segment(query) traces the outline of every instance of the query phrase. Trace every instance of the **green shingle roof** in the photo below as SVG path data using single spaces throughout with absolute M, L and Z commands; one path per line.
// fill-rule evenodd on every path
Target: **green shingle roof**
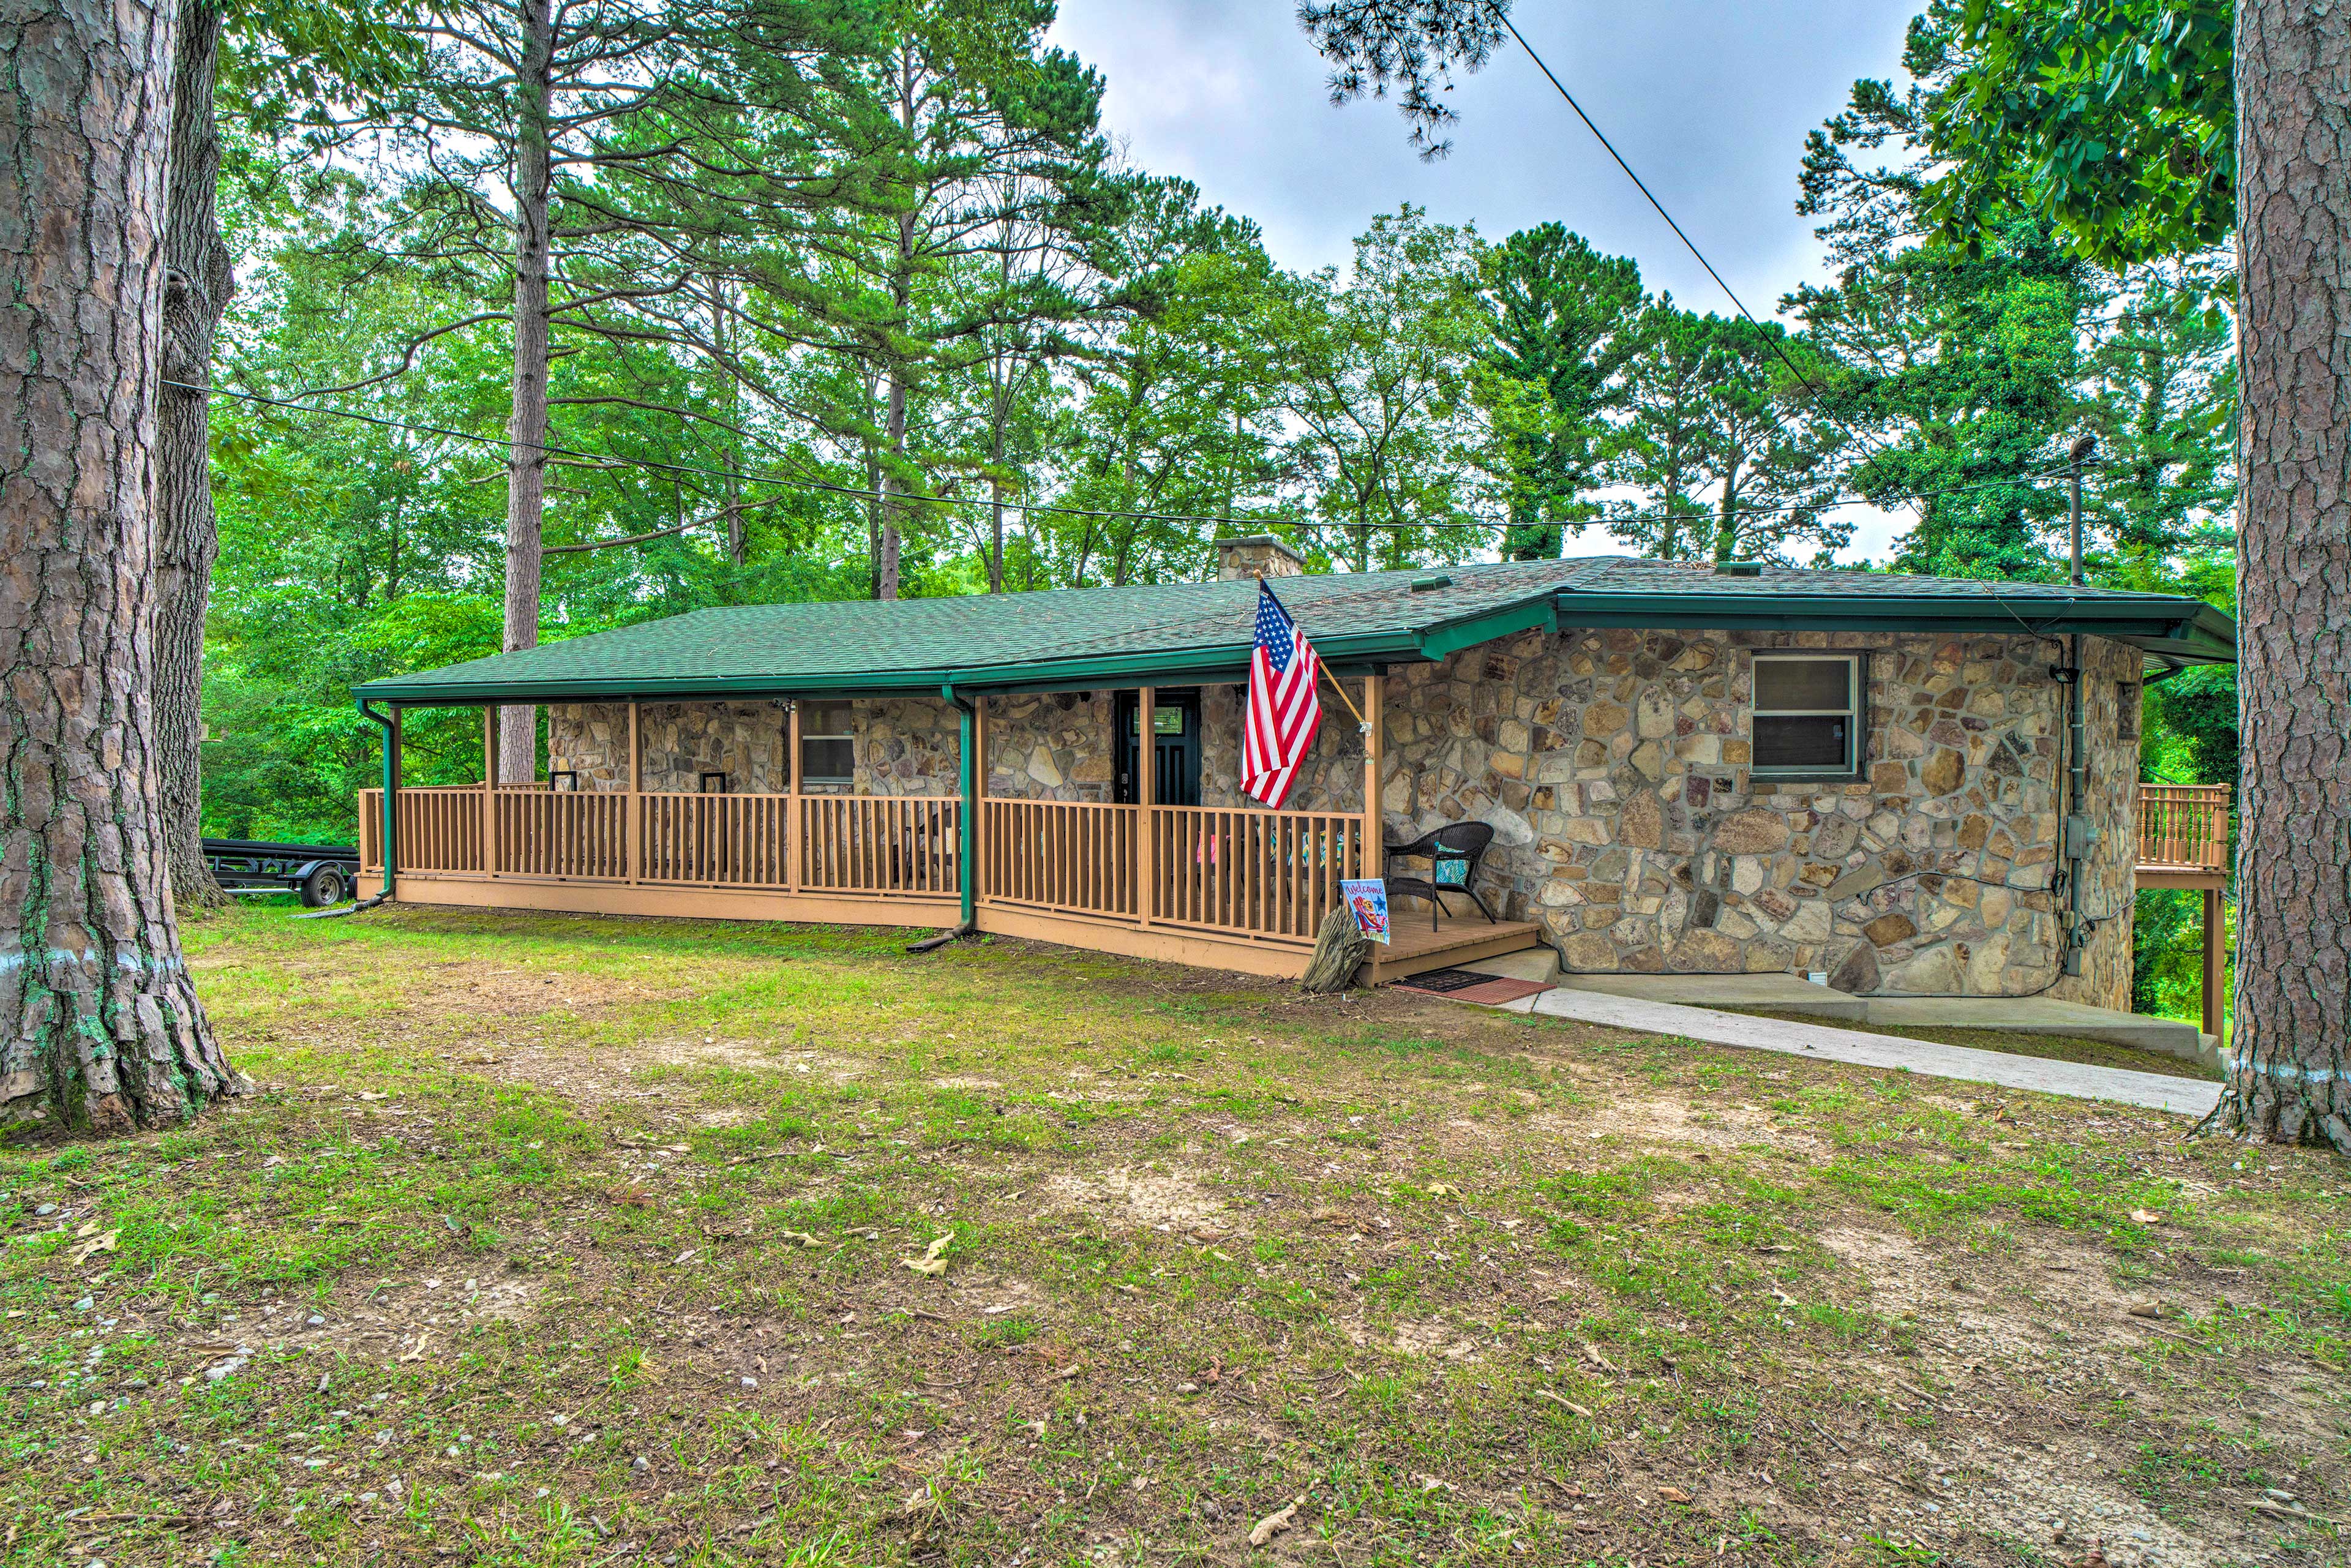
M 811 693 L 1230 677 L 1246 667 L 1258 585 L 1244 580 L 900 601 L 789 603 L 705 610 L 360 686 L 361 698 L 413 703 Z M 2037 583 L 1991 583 L 1852 571 L 1770 568 L 1752 577 L 1718 575 L 1708 568 L 1587 558 L 1276 579 L 1274 588 L 1329 663 L 1354 664 L 1437 659 L 1458 648 L 1536 626 L 2081 631 L 2131 642 L 2168 661 L 2233 659 L 2233 624 L 2197 600 Z

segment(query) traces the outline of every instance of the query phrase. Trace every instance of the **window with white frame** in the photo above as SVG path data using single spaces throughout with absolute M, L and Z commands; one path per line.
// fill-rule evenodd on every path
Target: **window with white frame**
M 803 702 L 799 705 L 801 789 L 810 792 L 846 792 L 853 788 L 854 753 L 852 708 L 847 701 Z
M 1752 772 L 1758 777 L 1828 777 L 1857 775 L 1860 769 L 1863 691 L 1860 656 L 1848 654 L 1758 654 L 1753 659 Z

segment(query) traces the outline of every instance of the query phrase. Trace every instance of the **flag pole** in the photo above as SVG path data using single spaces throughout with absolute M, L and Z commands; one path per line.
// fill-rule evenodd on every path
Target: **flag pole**
M 1343 685 L 1329 668 L 1318 661 L 1318 668 L 1333 691 L 1355 718 L 1361 730 L 1365 733 L 1369 732 L 1370 726 L 1361 711 L 1349 696 Z
M 1329 682 L 1331 687 L 1358 723 L 1359 732 L 1368 735 L 1371 727 L 1336 676 L 1317 658 L 1318 672 Z M 1270 586 L 1261 576 L 1259 581 L 1261 591 L 1273 598 L 1277 606 L 1281 605 L 1278 596 L 1273 596 Z M 1289 616 L 1294 625 L 1295 618 L 1290 615 L 1286 606 L 1281 606 L 1284 615 Z

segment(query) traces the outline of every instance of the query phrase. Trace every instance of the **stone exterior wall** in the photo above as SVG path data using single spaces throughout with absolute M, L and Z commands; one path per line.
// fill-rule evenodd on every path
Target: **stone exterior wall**
M 639 716 L 643 788 L 651 791 L 695 792 L 703 771 L 726 772 L 735 793 L 782 792 L 789 786 L 784 709 L 774 702 L 644 704 Z M 629 711 L 625 704 L 550 706 L 549 712 L 549 770 L 575 769 L 581 789 L 609 790 L 628 789 Z
M 1487 821 L 1498 829 L 1479 884 L 1499 915 L 1540 922 L 1575 970 L 1824 973 L 1850 991 L 2047 995 L 2127 1007 L 2138 752 L 2136 724 L 2122 726 L 2126 688 L 2134 709 L 2142 661 L 2132 648 L 2085 639 L 2082 660 L 2092 789 L 2084 807 L 2102 830 L 2081 903 L 2095 925 L 2082 976 L 2058 978 L 2057 837 L 2064 688 L 2048 674 L 2065 655 L 2062 641 L 2018 636 L 1601 631 L 1526 634 L 1386 676 L 1381 806 L 1391 839 L 1455 821 Z M 1755 779 L 1750 763 L 1752 653 L 1770 648 L 1862 653 L 1868 691 L 1862 779 L 1823 785 Z M 1111 796 L 1113 692 L 990 698 L 987 789 L 998 797 L 1104 801 Z M 648 705 L 643 711 L 646 789 L 692 789 L 704 767 L 727 770 L 737 789 L 784 789 L 783 711 L 775 704 Z M 858 793 L 952 794 L 957 787 L 958 715 L 935 697 L 856 702 Z M 625 788 L 626 707 L 610 705 L 550 710 L 550 751 L 590 789 Z M 1299 810 L 1361 810 L 1363 741 L 1350 715 L 1325 691 L 1323 727 L 1289 804 Z M 1203 803 L 1237 807 L 1241 689 L 1203 687 Z
M 1102 802 L 1112 799 L 1114 761 L 1113 745 L 1116 695 L 1107 689 L 1090 693 L 1029 694 L 988 698 L 986 735 L 989 794 L 1006 798 Z
M 2060 642 L 2025 637 L 1611 631 L 1528 635 L 1389 676 L 1382 807 L 1394 837 L 1459 819 L 1492 821 L 1499 833 L 1483 869 L 1497 909 L 1543 924 L 1578 971 L 1825 972 L 1845 990 L 1995 995 L 2037 992 L 2112 1007 L 2127 1006 L 2137 741 L 2119 729 L 2118 690 L 2141 677 L 2134 649 L 2086 641 L 2085 716 L 2093 770 L 2087 810 L 2104 829 L 2082 904 L 2096 925 L 2082 977 L 2059 978 L 2054 867 L 2064 688 L 2047 672 L 2064 656 Z M 1865 653 L 1868 691 L 1863 779 L 1825 785 L 1757 779 L 1750 771 L 1751 653 L 1767 647 Z M 1345 807 L 1361 796 L 1326 772 L 1298 805 Z
M 789 782 L 788 716 L 781 703 L 643 704 L 639 715 L 643 789 L 659 792 L 695 792 L 703 771 L 725 771 L 734 793 L 784 792 Z M 987 716 L 992 793 L 1042 799 L 1103 800 L 1110 797 L 1113 695 L 1105 690 L 1082 700 L 1076 693 L 993 698 Z M 960 715 L 936 696 L 852 699 L 853 793 L 863 795 L 954 795 L 960 788 Z M 549 768 L 576 771 L 582 789 L 626 789 L 629 711 L 626 704 L 550 706 Z

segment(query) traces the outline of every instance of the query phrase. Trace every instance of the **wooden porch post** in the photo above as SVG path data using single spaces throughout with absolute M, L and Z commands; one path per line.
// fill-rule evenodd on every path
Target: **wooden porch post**
M 2221 1034 L 2223 1022 L 2223 987 L 2225 958 L 2223 890 L 2218 885 L 2208 885 L 2202 890 L 2203 917 L 2202 960 L 2202 1032 L 2218 1038 Z
M 624 833 L 627 877 L 632 883 L 642 880 L 643 860 L 643 802 L 641 789 L 640 737 L 640 703 L 633 699 L 629 703 L 627 789 L 625 807 Z
M 496 838 L 497 723 L 498 710 L 491 706 L 483 709 L 484 777 L 481 835 L 483 850 L 483 872 L 486 877 L 496 875 L 498 860 Z
M 1383 752 L 1383 678 L 1375 673 L 1365 675 L 1362 712 L 1366 730 L 1364 737 L 1363 841 L 1357 875 L 1368 879 L 1384 875 L 1384 829 L 1380 797 Z
M 788 764 L 787 775 L 788 813 L 786 852 L 787 890 L 797 894 L 802 888 L 802 854 L 805 835 L 801 795 L 800 704 L 797 698 L 788 704 L 787 724 Z
M 1141 925 L 1151 926 L 1155 902 L 1155 686 L 1139 687 L 1137 709 L 1137 795 L 1138 808 L 1136 844 L 1137 879 L 1137 912 Z M 1118 740 L 1115 735 L 1116 704 L 1112 705 L 1113 726 L 1113 774 Z

